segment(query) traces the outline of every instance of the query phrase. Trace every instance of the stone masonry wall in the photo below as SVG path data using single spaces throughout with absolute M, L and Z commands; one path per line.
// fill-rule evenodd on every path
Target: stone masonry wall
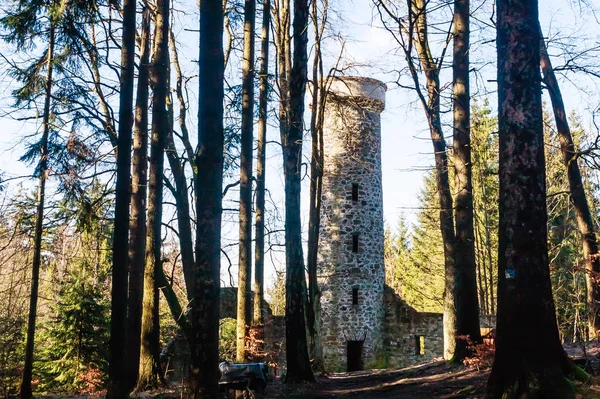
M 372 79 L 343 77 L 336 79 L 330 87 L 324 117 L 324 171 L 318 259 L 318 274 L 321 293 L 321 328 L 324 363 L 328 370 L 345 370 L 347 362 L 347 341 L 363 341 L 362 364 L 370 363 L 382 349 L 384 272 L 383 247 L 384 237 L 381 164 L 380 114 L 384 107 L 385 84 Z
M 422 313 L 417 311 L 401 299 L 390 287 L 386 286 L 384 299 L 385 307 L 384 340 L 385 351 L 389 367 L 403 367 L 428 361 L 443 356 L 443 333 L 442 314 L 434 313 Z

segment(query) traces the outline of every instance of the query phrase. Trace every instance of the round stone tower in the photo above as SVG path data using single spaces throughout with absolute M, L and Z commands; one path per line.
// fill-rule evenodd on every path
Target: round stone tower
M 384 110 L 386 86 L 381 82 L 370 78 L 354 77 L 342 77 L 334 79 L 328 91 L 324 119 L 324 158 L 323 185 L 318 260 L 319 285 L 321 292 L 321 331 L 324 363 L 329 370 L 358 370 L 375 359 L 382 347 L 384 308 L 383 298 L 385 277 L 384 264 L 384 234 L 382 190 L 380 113 Z

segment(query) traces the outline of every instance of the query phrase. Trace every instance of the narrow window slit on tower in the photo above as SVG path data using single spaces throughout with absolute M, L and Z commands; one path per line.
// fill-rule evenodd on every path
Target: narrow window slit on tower
M 358 287 L 354 287 L 352 290 L 352 304 L 354 305 L 358 305 Z
M 354 253 L 358 253 L 359 251 L 359 235 L 358 233 L 354 233 L 352 237 L 352 252 Z
M 355 202 L 359 200 L 359 187 L 358 183 L 353 183 L 352 186 L 352 201 L 356 201 Z
M 425 337 L 422 335 L 415 335 L 415 354 L 421 356 L 425 354 Z

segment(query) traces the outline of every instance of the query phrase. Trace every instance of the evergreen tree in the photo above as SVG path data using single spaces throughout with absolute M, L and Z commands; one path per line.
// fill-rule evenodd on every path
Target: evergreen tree
M 36 364 L 41 382 L 38 389 L 64 393 L 74 393 L 84 391 L 94 391 L 100 388 L 107 368 L 108 318 L 108 305 L 102 298 L 99 286 L 93 287 L 84 277 L 70 274 L 61 281 L 56 304 L 52 306 L 53 316 L 50 321 L 45 323 L 39 336 L 41 350 Z
M 473 172 L 473 189 L 475 240 L 478 286 L 481 315 L 495 315 L 496 305 L 497 257 L 498 209 L 498 191 L 499 187 L 498 174 L 498 152 L 497 121 L 485 99 L 482 104 L 477 103 L 473 104 L 471 116 L 471 137 Z
M 52 99 L 55 80 L 54 73 L 64 72 L 63 67 L 77 65 L 77 56 L 87 40 L 86 33 L 81 27 L 84 23 L 93 23 L 97 14 L 96 3 L 92 1 L 43 1 L 31 0 L 19 2 L 8 10 L 0 20 L 0 25 L 3 29 L 3 37 L 7 42 L 16 46 L 18 52 L 29 52 L 40 42 L 47 45 L 39 55 L 33 57 L 27 68 L 13 67 L 10 74 L 22 85 L 12 93 L 16 101 L 15 107 L 30 107 L 40 99 L 43 103 L 41 138 L 30 146 L 22 160 L 32 161 L 39 156 L 39 160 L 35 173 L 38 178 L 38 191 L 36 205 L 36 215 L 30 300 L 23 376 L 19 396 L 23 399 L 29 399 L 32 395 L 31 386 L 38 297 L 46 187 L 49 168 L 49 161 L 59 126 L 57 126 L 53 117 Z

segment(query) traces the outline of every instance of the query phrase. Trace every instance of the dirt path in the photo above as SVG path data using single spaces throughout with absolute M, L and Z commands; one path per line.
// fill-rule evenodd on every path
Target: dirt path
M 267 389 L 267 398 L 318 399 L 332 398 L 425 399 L 438 398 L 442 399 L 461 398 L 483 398 L 489 370 L 483 371 L 472 370 L 458 365 L 449 365 L 443 362 L 434 362 L 402 369 L 390 370 L 372 370 L 349 373 L 338 373 L 320 377 L 316 384 L 304 385 L 292 389 L 277 382 L 271 384 Z

